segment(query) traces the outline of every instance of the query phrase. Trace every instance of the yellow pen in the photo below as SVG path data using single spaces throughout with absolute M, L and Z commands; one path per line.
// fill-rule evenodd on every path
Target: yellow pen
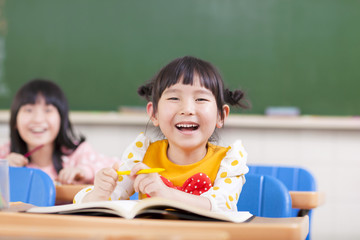
M 140 170 L 135 174 L 141 174 L 154 173 L 158 173 L 166 170 L 162 168 L 150 168 L 148 169 L 144 169 Z M 130 175 L 131 171 L 129 170 L 127 171 L 117 171 L 117 174 L 120 175 Z

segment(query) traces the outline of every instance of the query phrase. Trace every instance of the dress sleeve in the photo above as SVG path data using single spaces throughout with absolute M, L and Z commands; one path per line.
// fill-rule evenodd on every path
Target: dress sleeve
M 69 155 L 65 155 L 62 157 L 63 161 L 63 168 L 72 167 L 76 167 L 81 168 L 85 177 L 85 183 L 89 184 L 93 184 L 96 172 L 103 168 L 107 167 L 111 167 L 117 159 L 114 157 L 109 157 L 99 153 L 95 151 L 89 143 L 83 142 L 78 146 L 74 152 Z
M 119 171 L 131 170 L 136 163 L 142 162 L 148 147 L 149 147 L 150 143 L 149 139 L 142 133 L 126 148 L 119 162 Z M 114 191 L 111 195 L 109 200 L 123 200 L 128 199 L 134 193 L 133 182 L 130 177 L 126 175 L 121 175 L 123 176 L 119 176 L 117 184 Z M 90 186 L 92 187 L 85 188 L 78 192 L 74 199 L 74 203 L 80 203 L 86 194 L 92 191 L 94 187 Z
M 240 140 L 239 140 L 232 144 L 226 155 L 222 161 L 213 186 L 210 190 L 200 195 L 207 198 L 210 200 L 212 206 L 211 209 L 213 211 L 237 211 L 237 204 L 242 187 L 245 182 L 245 175 L 249 170 L 246 164 L 247 158 L 247 153 L 244 148 Z

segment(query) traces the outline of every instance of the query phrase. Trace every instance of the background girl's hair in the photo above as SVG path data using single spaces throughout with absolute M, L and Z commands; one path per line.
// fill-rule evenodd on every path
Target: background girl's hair
M 224 118 L 222 109 L 223 105 L 227 103 L 231 105 L 240 107 L 245 109 L 249 107 L 250 103 L 245 98 L 245 93 L 240 90 L 231 91 L 227 89 L 224 89 L 223 79 L 218 71 L 211 63 L 191 56 L 187 56 L 175 59 L 168 64 L 159 71 L 147 84 L 143 85 L 138 88 L 138 94 L 148 100 L 153 102 L 154 114 L 157 112 L 157 108 L 158 102 L 164 90 L 169 87 L 177 83 L 181 80 L 185 85 L 193 84 L 195 75 L 199 76 L 201 86 L 202 86 L 210 90 L 214 95 L 217 103 L 217 107 L 222 119 Z
M 68 116 L 69 110 L 67 99 L 59 86 L 48 80 L 38 79 L 34 79 L 23 85 L 18 91 L 15 96 L 11 106 L 10 127 L 11 152 L 15 152 L 21 154 L 25 154 L 28 150 L 27 145 L 20 136 L 16 125 L 18 112 L 23 105 L 30 104 L 35 104 L 38 97 L 40 96 L 44 97 L 46 104 L 54 105 L 58 110 L 61 120 L 59 133 L 55 140 L 54 150 L 52 160 L 56 171 L 59 172 L 62 168 L 62 161 L 61 156 L 73 152 L 85 139 L 83 136 L 77 137 L 73 131 L 71 123 Z M 67 149 L 66 154 L 62 150 L 63 148 Z

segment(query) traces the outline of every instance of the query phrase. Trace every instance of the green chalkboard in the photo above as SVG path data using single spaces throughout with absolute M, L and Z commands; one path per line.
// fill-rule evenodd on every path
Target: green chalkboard
M 72 110 L 96 110 L 115 111 L 121 106 L 144 106 L 145 102 L 136 93 L 137 87 L 150 78 L 164 65 L 176 57 L 191 55 L 208 60 L 218 67 L 230 88 L 241 88 L 247 91 L 253 107 L 248 113 L 263 114 L 267 106 L 295 106 L 300 108 L 302 114 L 330 115 L 360 115 L 360 65 L 360 1 L 352 0 L 156 0 L 2 0 L 0 19 L 5 25 L 0 24 L 0 109 L 9 108 L 13 95 L 22 84 L 31 78 L 40 77 L 52 79 L 60 85 L 66 93 Z

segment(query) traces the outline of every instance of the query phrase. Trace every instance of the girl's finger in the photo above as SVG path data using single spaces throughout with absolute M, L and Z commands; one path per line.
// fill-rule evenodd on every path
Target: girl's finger
M 137 163 L 131 170 L 130 177 L 134 177 L 138 171 L 143 170 L 141 169 L 146 169 L 150 168 L 146 165 L 142 163 Z
M 144 180 L 139 183 L 139 188 L 140 192 L 141 192 L 145 194 L 150 194 L 150 192 L 146 191 L 151 188 L 149 186 L 153 185 L 154 183 L 151 179 L 145 178 Z
M 140 175 L 142 174 L 138 175 L 135 175 L 134 184 L 133 183 L 134 189 L 136 192 L 139 192 L 139 185 L 142 180 L 146 177 L 145 174 Z
M 110 168 L 106 168 L 105 170 L 104 168 L 103 174 L 106 176 L 113 177 L 118 174 L 116 172 L 114 169 Z
M 112 167 L 116 172 L 119 168 L 119 163 L 117 162 L 115 162 Z

